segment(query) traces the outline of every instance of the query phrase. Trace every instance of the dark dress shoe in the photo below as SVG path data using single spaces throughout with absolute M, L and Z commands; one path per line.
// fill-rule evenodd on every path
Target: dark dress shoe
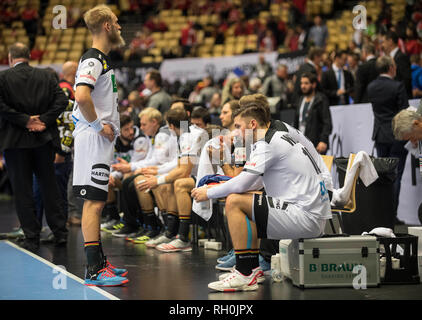
M 21 247 L 29 251 L 33 252 L 38 250 L 40 246 L 40 244 L 39 240 L 33 240 L 25 239 L 22 244 Z
M 66 246 L 67 242 L 67 238 L 66 236 L 62 236 L 60 237 L 56 237 L 54 240 L 54 245 L 57 247 Z

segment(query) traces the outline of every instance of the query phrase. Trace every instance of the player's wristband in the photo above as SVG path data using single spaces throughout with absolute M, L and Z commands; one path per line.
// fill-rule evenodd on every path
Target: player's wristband
M 157 180 L 157 184 L 160 185 L 164 184 L 166 183 L 165 179 L 166 175 L 162 175 L 158 177 Z
M 98 118 L 94 121 L 89 123 L 90 127 L 91 127 L 97 132 L 101 132 L 99 131 L 103 130 L 103 125 L 101 123 L 99 118 Z

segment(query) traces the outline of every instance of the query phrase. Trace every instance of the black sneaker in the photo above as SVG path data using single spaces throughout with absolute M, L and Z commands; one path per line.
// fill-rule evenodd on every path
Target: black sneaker
M 135 228 L 131 226 L 127 225 L 126 225 L 118 231 L 113 233 L 112 232 L 112 236 L 122 238 L 130 237 L 134 235 L 138 232 L 138 228 Z
M 133 242 L 134 240 L 135 239 L 142 236 L 149 231 L 142 226 L 141 225 L 136 233 L 126 237 L 125 240 L 128 241 Z
M 153 230 L 148 230 L 145 234 L 138 237 L 133 240 L 133 243 L 138 244 L 142 244 L 147 242 L 154 238 L 160 234 L 160 229 L 157 229 Z

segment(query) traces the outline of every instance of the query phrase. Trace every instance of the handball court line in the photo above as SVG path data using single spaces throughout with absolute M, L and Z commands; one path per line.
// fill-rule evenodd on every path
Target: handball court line
M 0 278 L 2 285 L 0 288 L 0 300 L 121 300 L 109 293 L 97 287 L 91 286 L 85 286 L 83 280 L 75 275 L 61 268 L 41 257 L 29 251 L 24 249 L 9 241 L 0 241 Z M 59 287 L 55 289 L 55 285 Z

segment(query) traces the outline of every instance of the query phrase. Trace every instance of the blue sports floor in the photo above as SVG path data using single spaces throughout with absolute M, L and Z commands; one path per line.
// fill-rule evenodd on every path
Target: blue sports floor
M 0 241 L 0 277 L 1 281 L 0 292 L 0 300 L 101 300 L 118 299 L 110 294 L 98 288 L 88 287 L 83 284 L 83 280 L 59 268 L 46 260 L 23 249 L 8 241 Z

